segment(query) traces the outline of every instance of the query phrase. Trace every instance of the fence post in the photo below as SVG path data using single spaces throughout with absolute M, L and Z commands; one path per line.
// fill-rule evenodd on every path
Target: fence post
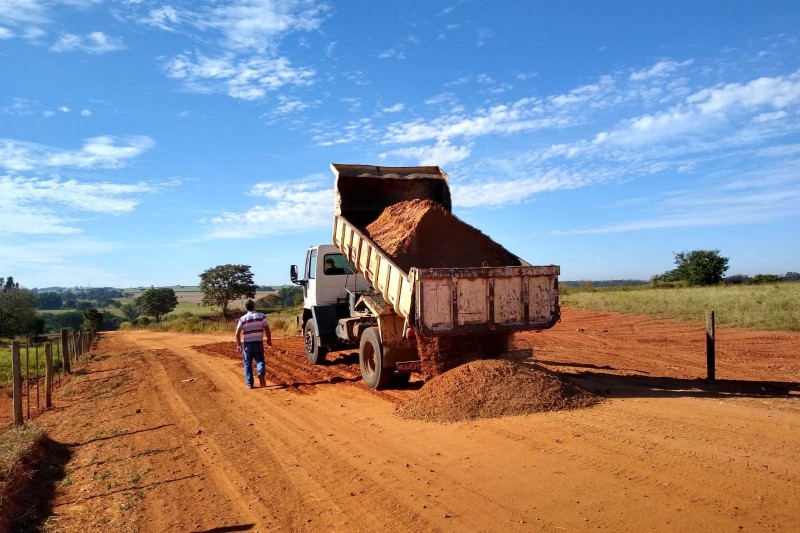
M 71 364 L 69 351 L 68 333 L 66 327 L 61 330 L 61 340 L 62 362 L 65 373 L 71 373 Z
M 52 343 L 47 343 L 45 346 L 45 405 L 46 409 L 50 409 L 52 406 L 52 388 L 53 382 L 52 378 L 53 370 Z
M 707 363 L 707 378 L 710 382 L 715 380 L 715 312 L 712 310 L 706 310 L 706 341 Z
M 22 381 L 19 342 L 14 340 L 12 343 L 12 358 L 13 392 L 13 403 L 14 423 L 17 427 L 23 424 L 22 395 Z

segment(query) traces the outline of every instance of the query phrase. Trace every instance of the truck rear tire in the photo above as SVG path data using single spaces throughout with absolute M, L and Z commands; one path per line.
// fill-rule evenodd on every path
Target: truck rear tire
M 359 359 L 362 376 L 366 386 L 373 389 L 378 390 L 388 387 L 391 382 L 392 376 L 392 371 L 388 369 L 383 368 L 383 348 L 381 344 L 377 327 L 371 327 L 365 330 L 361 338 L 359 350 Z
M 326 355 L 328 351 L 327 348 L 320 346 L 317 341 L 318 337 L 318 334 L 315 320 L 312 318 L 307 321 L 304 330 L 304 340 L 308 361 L 312 364 L 318 365 L 323 364 Z

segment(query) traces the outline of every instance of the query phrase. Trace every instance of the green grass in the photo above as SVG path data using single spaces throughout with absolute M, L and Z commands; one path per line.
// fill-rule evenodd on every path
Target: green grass
M 642 286 L 611 287 L 594 289 L 590 287 L 568 288 L 562 287 L 561 303 L 565 306 L 593 310 L 646 315 L 662 318 L 674 318 L 686 321 L 705 321 L 705 310 L 714 310 L 716 325 L 765 330 L 800 331 L 800 282 L 782 282 L 773 284 L 755 285 L 723 285 L 710 287 L 658 288 Z
M 9 387 L 12 383 L 12 356 L 10 343 L 3 342 L 0 346 L 0 387 Z M 36 365 L 36 350 L 32 345 L 27 351 L 28 362 L 27 367 L 30 377 L 34 379 L 37 374 Z M 44 346 L 39 346 L 38 376 L 42 377 L 45 375 L 45 355 Z M 21 368 L 23 379 L 26 375 L 26 351 L 25 344 L 21 342 L 20 351 L 20 356 Z M 60 353 L 56 351 L 54 340 L 54 346 L 53 351 L 54 367 L 56 370 L 60 368 L 61 362 Z
M 165 317 L 158 325 L 154 321 L 146 326 L 139 325 L 134 327 L 131 323 L 124 322 L 119 329 L 144 329 L 160 331 L 170 331 L 190 333 L 225 332 L 234 333 L 236 322 L 232 317 L 226 323 L 217 319 L 211 321 L 207 315 L 201 315 L 191 312 L 178 313 L 174 312 Z M 291 336 L 299 333 L 296 323 L 296 316 L 300 314 L 300 307 L 285 309 L 279 312 L 267 314 L 272 336 Z

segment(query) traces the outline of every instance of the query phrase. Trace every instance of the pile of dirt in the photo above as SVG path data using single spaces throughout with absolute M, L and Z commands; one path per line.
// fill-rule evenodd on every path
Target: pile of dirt
M 428 381 L 412 399 L 398 406 L 397 412 L 402 418 L 440 422 L 452 422 L 586 407 L 599 403 L 599 397 L 546 371 L 532 369 L 521 364 L 503 360 L 481 360 L 457 367 Z
M 377 219 L 368 225 L 365 230 L 370 239 L 395 261 L 399 267 L 407 272 L 411 267 L 424 268 L 451 268 L 520 266 L 519 259 L 477 229 L 463 222 L 439 204 L 430 200 L 416 199 L 397 203 L 386 208 Z

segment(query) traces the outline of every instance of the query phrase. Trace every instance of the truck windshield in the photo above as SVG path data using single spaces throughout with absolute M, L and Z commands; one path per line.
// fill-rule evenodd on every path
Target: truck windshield
M 355 272 L 345 257 L 341 254 L 326 254 L 324 257 L 324 275 L 343 275 L 352 274 Z

